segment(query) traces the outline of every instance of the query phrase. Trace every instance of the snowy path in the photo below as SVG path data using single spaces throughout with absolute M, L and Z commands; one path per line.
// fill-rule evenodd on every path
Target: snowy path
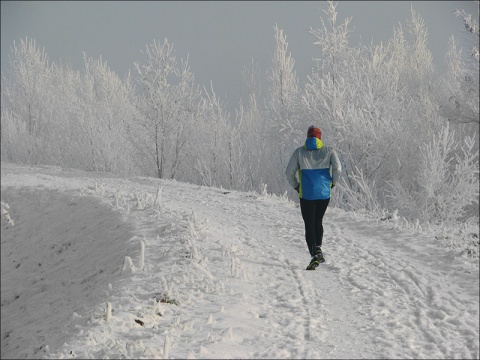
M 324 252 L 327 262 L 314 271 L 304 271 L 309 259 L 303 235 L 303 226 L 299 209 L 293 204 L 280 199 L 248 193 L 231 192 L 170 181 L 142 178 L 117 178 L 51 168 L 24 168 L 2 164 L 2 191 L 13 191 L 10 186 L 57 189 L 74 196 L 94 196 L 111 205 L 112 210 L 122 215 L 135 230 L 123 253 L 132 259 L 135 269 L 121 273 L 122 263 L 92 310 L 73 315 L 65 310 L 64 319 L 73 336 L 66 345 L 30 353 L 30 357 L 180 358 L 479 358 L 479 285 L 478 260 L 458 259 L 429 239 L 390 229 L 373 221 L 360 221 L 352 214 L 329 207 L 325 219 Z M 112 315 L 108 322 L 102 319 L 106 301 L 112 304 Z M 144 267 L 140 268 L 140 239 L 145 241 Z M 52 347 L 59 340 L 47 337 L 44 342 Z M 156 205 L 154 199 L 160 183 L 162 191 Z M 2 315 L 4 310 L 4 290 L 2 285 Z M 2 329 L 2 356 L 5 349 Z M 108 243 L 112 238 L 98 240 Z

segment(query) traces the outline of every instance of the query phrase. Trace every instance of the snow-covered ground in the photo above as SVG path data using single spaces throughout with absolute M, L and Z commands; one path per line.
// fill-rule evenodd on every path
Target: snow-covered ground
M 479 358 L 479 264 L 477 259 L 458 256 L 433 237 L 413 233 L 396 226 L 395 221 L 379 221 L 330 207 L 325 216 L 324 253 L 327 261 L 314 271 L 304 270 L 309 261 L 299 207 L 295 203 L 265 194 L 244 193 L 150 178 L 131 177 L 125 178 L 53 167 L 25 167 L 2 163 L 1 172 L 2 225 L 1 233 L 1 358 Z

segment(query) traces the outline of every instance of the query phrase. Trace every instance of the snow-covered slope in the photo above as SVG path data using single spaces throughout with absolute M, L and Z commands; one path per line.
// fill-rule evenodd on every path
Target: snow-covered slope
M 309 260 L 299 208 L 293 202 L 263 194 L 245 193 L 148 178 L 123 178 L 51 167 L 24 167 L 2 163 L 2 209 L 1 266 L 1 314 L 2 358 L 356 358 L 479 358 L 479 260 L 458 257 L 431 238 L 400 230 L 392 223 L 379 222 L 333 208 L 328 209 L 325 218 L 324 253 L 327 261 L 314 271 L 304 270 Z

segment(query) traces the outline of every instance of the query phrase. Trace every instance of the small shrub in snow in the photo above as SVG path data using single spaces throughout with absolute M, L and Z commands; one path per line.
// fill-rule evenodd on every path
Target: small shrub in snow
M 179 302 L 175 299 L 171 298 L 171 297 L 168 292 L 163 292 L 165 293 L 158 294 L 156 295 L 156 299 L 158 303 L 163 303 L 168 304 L 179 305 Z
M 363 170 L 357 167 L 351 171 L 349 177 L 343 177 L 338 187 L 339 197 L 344 197 L 349 198 L 345 205 L 351 210 L 365 209 L 373 214 L 377 215 L 382 213 L 382 209 L 378 201 L 375 180 L 371 180 L 365 175 Z
M 156 207 L 160 209 L 163 207 L 162 202 L 162 198 L 163 188 L 160 186 L 158 186 L 154 202 L 153 204 L 155 208 Z
M 13 226 L 14 226 L 14 222 L 9 212 L 8 213 L 9 207 L 10 206 L 6 203 L 2 201 L 1 202 L 1 207 L 2 217 L 9 223 Z
M 95 182 L 94 191 L 99 194 L 102 195 L 104 195 L 106 192 L 106 190 L 103 184 L 99 184 L 98 182 Z
M 136 203 L 136 207 L 138 210 L 142 210 L 145 209 L 145 195 L 144 197 L 145 192 L 139 194 L 135 193 L 134 195 Z
M 115 207 L 118 208 L 127 207 L 128 205 L 127 201 L 123 192 L 117 191 L 114 193 L 114 197 Z
M 145 240 L 143 239 L 142 238 L 140 242 L 141 246 L 140 252 L 139 265 L 139 269 L 143 269 L 144 265 L 145 249 Z
M 106 304 L 105 313 L 103 317 L 104 320 L 108 322 L 111 318 L 112 314 L 112 307 L 110 302 L 107 302 Z
M 268 194 L 267 187 L 268 185 L 264 183 L 263 182 L 260 186 L 260 194 L 261 196 L 266 198 L 267 196 L 268 198 Z
M 170 339 L 167 335 L 165 339 L 164 346 L 163 355 L 164 359 L 168 359 L 169 358 L 170 344 Z
M 472 209 L 478 206 L 479 193 L 478 182 L 478 151 L 475 147 L 474 137 L 466 136 L 460 144 L 455 141 L 454 133 L 447 124 L 438 135 L 434 135 L 431 140 L 420 147 L 420 165 L 416 183 L 405 186 L 398 181 L 390 182 L 392 193 L 392 204 L 401 211 L 403 215 L 411 220 L 418 219 L 423 223 L 431 222 L 436 224 L 461 222 L 476 216 Z
M 452 227 L 442 229 L 441 234 L 437 234 L 435 238 L 440 241 L 446 246 L 459 254 L 468 258 L 480 258 L 480 252 L 479 250 L 480 246 L 478 224 L 463 224 L 456 228 Z
M 122 272 L 122 274 L 130 274 L 134 272 L 135 270 L 132 259 L 128 256 L 125 256 Z

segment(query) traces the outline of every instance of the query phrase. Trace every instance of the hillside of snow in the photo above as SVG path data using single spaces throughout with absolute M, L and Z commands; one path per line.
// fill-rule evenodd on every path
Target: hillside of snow
M 433 237 L 403 229 L 394 219 L 383 221 L 329 207 L 324 218 L 325 235 L 323 249 L 327 261 L 314 271 L 304 270 L 309 261 L 300 209 L 296 203 L 266 194 L 236 192 L 153 178 L 131 177 L 125 178 L 56 167 L 26 167 L 1 162 L 1 358 L 426 358 L 479 358 L 479 259 L 460 256 Z

